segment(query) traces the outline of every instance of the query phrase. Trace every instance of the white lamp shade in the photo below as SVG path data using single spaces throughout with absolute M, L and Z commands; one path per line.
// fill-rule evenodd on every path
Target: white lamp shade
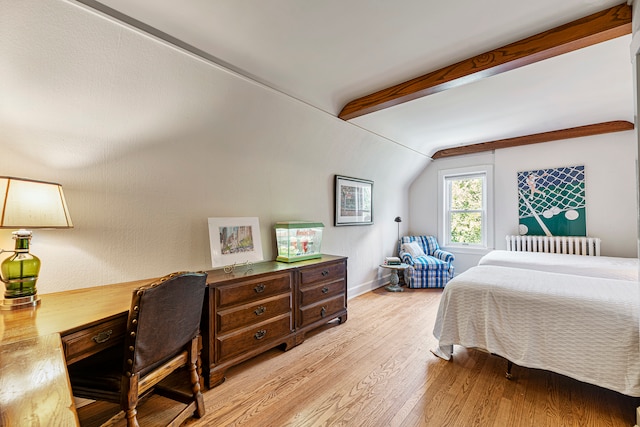
M 0 177 L 0 228 L 11 228 L 15 229 L 24 228 L 69 228 L 73 227 L 62 189 L 61 184 L 10 177 Z

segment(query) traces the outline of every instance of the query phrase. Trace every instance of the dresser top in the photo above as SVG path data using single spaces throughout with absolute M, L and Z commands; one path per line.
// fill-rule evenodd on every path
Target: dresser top
M 209 285 L 236 279 L 240 279 L 283 271 L 284 272 L 296 269 L 334 261 L 346 260 L 348 258 L 341 256 L 327 255 L 323 255 L 319 258 L 288 263 L 276 261 L 264 261 L 255 263 L 248 265 L 239 265 L 231 272 L 227 273 L 224 268 L 220 268 L 207 271 L 208 276 L 207 281 Z

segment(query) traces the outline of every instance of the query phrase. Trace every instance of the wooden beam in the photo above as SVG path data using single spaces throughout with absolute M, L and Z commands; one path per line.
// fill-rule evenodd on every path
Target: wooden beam
M 627 121 L 611 121 L 606 122 L 559 130 L 505 139 L 468 145 L 452 148 L 437 151 L 431 158 L 434 159 L 481 152 L 504 148 L 508 148 L 532 144 L 575 138 L 615 132 L 634 130 L 634 124 Z
M 631 33 L 631 6 L 624 3 L 619 5 L 499 48 L 473 57 L 405 82 L 357 99 L 350 102 L 343 108 L 338 117 L 347 120 L 387 108 L 425 96 L 436 93 L 543 60 Z

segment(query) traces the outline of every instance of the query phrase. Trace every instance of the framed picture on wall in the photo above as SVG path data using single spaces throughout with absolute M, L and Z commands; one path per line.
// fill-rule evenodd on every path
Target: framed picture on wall
M 263 260 L 263 255 L 258 217 L 229 217 L 215 218 L 208 218 L 211 255 L 213 267 L 230 265 Z
M 519 235 L 571 236 L 586 236 L 585 166 L 581 165 L 573 166 L 523 171 L 517 173 L 517 177 L 519 217 Z
M 373 181 L 337 175 L 335 175 L 335 226 L 358 225 L 369 225 L 373 224 Z

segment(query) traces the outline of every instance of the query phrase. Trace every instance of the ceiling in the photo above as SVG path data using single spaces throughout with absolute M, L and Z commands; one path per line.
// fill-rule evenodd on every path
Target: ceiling
M 430 0 L 324 0 L 320 1 L 278 0 L 211 1 L 207 0 L 101 0 L 101 3 L 202 51 L 219 64 L 335 116 L 352 100 L 619 4 L 621 0 L 483 0 L 434 1 Z M 615 120 L 634 121 L 632 66 L 630 58 L 631 34 L 617 38 L 349 120 L 353 124 L 426 156 L 441 149 Z M 80 1 L 95 5 L 95 0 Z

